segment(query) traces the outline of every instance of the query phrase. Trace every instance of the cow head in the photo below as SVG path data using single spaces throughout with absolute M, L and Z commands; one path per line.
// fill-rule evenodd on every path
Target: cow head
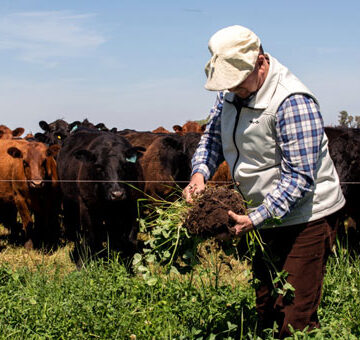
M 206 126 L 206 124 L 200 125 L 198 122 L 194 121 L 187 121 L 182 127 L 179 125 L 175 125 L 174 124 L 173 129 L 177 134 L 182 135 L 193 132 L 202 134 L 205 130 Z
M 69 125 L 66 121 L 59 119 L 49 124 L 45 121 L 41 121 L 39 122 L 39 126 L 43 129 L 44 133 L 39 133 L 35 134 L 35 138 L 39 141 L 50 145 L 55 144 L 59 144 L 61 145 L 66 138 L 70 135 Z
M 180 135 L 183 135 L 182 127 L 179 125 L 175 125 L 174 124 L 173 129 L 175 132 L 176 133 Z
M 21 136 L 24 132 L 25 131 L 24 128 L 20 128 L 20 127 L 13 130 L 4 125 L 0 125 L 0 138 L 3 139 L 8 139 L 17 138 Z
M 46 146 L 40 143 L 34 142 L 28 142 L 24 143 L 11 147 L 7 149 L 8 154 L 14 158 L 22 161 L 22 165 L 25 177 L 29 184 L 29 187 L 33 189 L 37 189 L 41 188 L 45 186 L 45 181 L 43 181 L 47 179 L 47 163 Z
M 84 163 L 87 167 L 87 172 L 91 174 L 90 177 L 98 181 L 97 184 L 98 193 L 105 201 L 112 202 L 125 200 L 129 198 L 129 186 L 125 183 L 128 181 L 130 182 L 139 178 L 137 176 L 139 168 L 138 160 L 142 155 L 145 149 L 141 147 L 124 147 L 124 145 L 120 143 L 104 143 L 93 150 L 81 149 L 74 152 L 73 155 L 77 160 Z

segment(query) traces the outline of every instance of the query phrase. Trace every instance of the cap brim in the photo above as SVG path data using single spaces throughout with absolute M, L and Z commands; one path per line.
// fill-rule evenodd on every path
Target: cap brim
M 212 91 L 218 91 L 231 89 L 239 84 L 244 81 L 253 70 L 253 67 L 250 65 L 244 65 L 244 69 L 240 70 L 229 63 L 218 59 L 211 66 L 211 60 L 208 62 L 205 68 L 205 72 L 207 76 L 207 81 L 205 85 L 205 89 Z

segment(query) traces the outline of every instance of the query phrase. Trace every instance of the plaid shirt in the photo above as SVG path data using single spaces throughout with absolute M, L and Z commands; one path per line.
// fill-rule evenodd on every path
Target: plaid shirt
M 317 105 L 312 98 L 304 95 L 296 94 L 287 98 L 278 109 L 276 124 L 276 138 L 282 154 L 281 161 L 281 179 L 273 192 L 267 194 L 262 204 L 248 215 L 256 229 L 261 227 L 267 219 L 276 217 L 281 218 L 287 214 L 299 199 L 303 197 L 305 193 L 312 190 L 319 154 L 320 146 L 324 131 L 323 120 Z M 209 179 L 214 173 L 219 164 L 224 160 L 221 141 L 221 115 L 224 97 L 223 92 L 219 92 L 214 106 L 210 112 L 211 116 L 205 132 L 192 159 L 193 173 L 199 172 L 204 175 L 205 180 Z

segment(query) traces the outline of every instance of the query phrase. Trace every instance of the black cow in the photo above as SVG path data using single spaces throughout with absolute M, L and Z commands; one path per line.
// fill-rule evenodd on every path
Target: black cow
M 82 265 L 81 260 L 77 251 L 84 249 L 83 244 L 94 255 L 104 250 L 104 243 L 108 243 L 108 248 L 121 251 L 124 257 L 133 255 L 137 245 L 137 223 L 136 225 L 138 191 L 132 186 L 142 187 L 137 181 L 143 181 L 142 170 L 138 160 L 145 148 L 139 147 L 134 147 L 124 138 L 109 132 L 80 128 L 69 136 L 64 142 L 57 159 L 59 177 L 60 181 L 74 181 L 72 182 L 60 182 L 63 195 L 64 221 L 66 232 L 71 239 L 75 239 L 75 260 L 78 266 Z
M 65 139 L 69 136 L 72 127 L 65 120 L 59 119 L 51 123 L 47 123 L 46 121 L 39 121 L 39 125 L 44 132 L 35 134 L 35 139 L 48 145 L 59 144 L 61 145 Z
M 100 131 L 109 131 L 109 130 L 105 125 L 104 123 L 99 123 L 95 125 L 96 124 L 94 124 L 87 120 L 89 119 L 84 119 L 83 122 L 79 123 L 80 122 L 74 122 L 79 124 L 76 125 L 77 128 L 81 127 L 90 128 L 96 129 Z M 72 124 L 74 124 L 73 122 Z
M 347 217 L 351 217 L 357 223 L 357 232 L 350 230 L 352 234 L 350 239 L 353 243 L 359 243 L 360 233 L 360 210 L 357 205 L 357 201 L 360 190 L 360 165 L 360 129 L 353 128 L 333 127 L 326 127 L 325 132 L 329 140 L 329 149 L 330 155 L 333 161 L 340 179 L 342 189 L 346 202 L 344 211 Z
M 48 123 L 44 121 L 39 121 L 39 126 L 43 129 L 44 133 L 36 133 L 35 138 L 36 140 L 44 143 L 49 145 L 58 144 L 62 145 L 65 140 L 70 134 L 76 130 L 81 127 L 89 128 L 93 128 L 102 131 L 108 131 L 107 127 L 103 123 L 99 123 L 95 125 L 86 119 L 81 122 L 79 121 L 75 121 L 69 124 L 65 120 L 59 119 L 51 123 Z

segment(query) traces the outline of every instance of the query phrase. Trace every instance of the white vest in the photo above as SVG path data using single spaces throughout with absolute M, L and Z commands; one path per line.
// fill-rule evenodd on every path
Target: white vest
M 251 201 L 254 208 L 263 202 L 266 195 L 273 192 L 280 180 L 280 173 L 281 151 L 277 143 L 275 130 L 276 116 L 279 107 L 286 98 L 294 94 L 305 94 L 310 96 L 317 102 L 313 94 L 285 67 L 274 58 L 269 55 L 270 61 L 270 66 L 268 74 L 262 86 L 246 107 L 242 107 L 235 132 L 237 110 L 234 104 L 235 95 L 229 92 L 225 94 L 221 118 L 221 134 L 224 156 L 230 167 L 234 180 L 239 183 L 238 188 L 246 201 Z M 282 226 L 298 224 L 318 219 L 330 215 L 344 206 L 345 200 L 341 190 L 338 176 L 328 150 L 328 140 L 324 133 L 320 149 L 314 186 L 311 192 L 307 192 L 303 198 L 297 201 L 288 214 L 282 218 Z

